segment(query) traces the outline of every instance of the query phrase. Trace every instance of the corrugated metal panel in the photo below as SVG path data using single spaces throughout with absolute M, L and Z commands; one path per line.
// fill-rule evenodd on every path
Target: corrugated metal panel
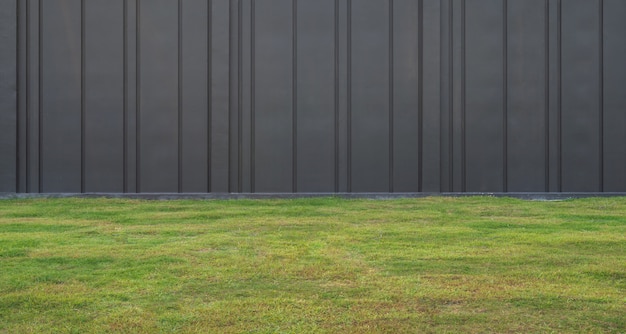
M 16 172 L 17 160 L 17 115 L 15 111 L 17 108 L 17 59 L 16 48 L 11 46 L 17 45 L 17 0 L 10 0 L 3 3 L 0 7 L 0 45 L 3 45 L 0 49 L 0 192 L 15 192 L 17 185 Z
M 8 0 L 0 4 L 0 46 L 0 192 L 15 192 L 17 188 L 17 140 L 17 116 L 16 112 L 17 100 L 17 83 L 16 79 L 17 63 L 17 57 L 16 50 L 18 30 L 17 29 L 16 12 L 18 9 L 16 0 Z
M 3 55 L 2 101 L 4 108 L 0 145 L 0 191 L 37 192 L 489 192 L 626 191 L 625 109 L 626 43 L 623 37 L 626 5 L 620 0 L 205 0 L 22 0 L 2 2 L 2 13 L 18 12 L 18 49 Z M 17 68 L 20 98 L 11 89 Z M 1 37 L 14 44 L 15 31 Z M 11 27 L 10 14 L 1 23 Z M 17 100 L 17 119 L 12 111 Z

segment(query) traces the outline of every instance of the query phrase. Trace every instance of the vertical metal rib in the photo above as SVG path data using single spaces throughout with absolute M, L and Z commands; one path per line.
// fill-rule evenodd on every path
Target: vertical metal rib
M 137 0 L 136 5 L 136 70 L 136 131 L 135 132 L 136 138 L 136 192 L 141 193 L 141 150 L 141 99 L 141 64 L 140 60 L 141 56 L 141 40 L 140 36 L 141 34 L 140 30 L 141 24 L 140 20 L 141 0 Z
M 207 192 L 212 193 L 212 151 L 213 133 L 212 129 L 213 117 L 213 110 L 212 106 L 213 94 L 212 88 L 213 74 L 212 46 L 213 42 L 212 33 L 212 24 L 213 14 L 212 12 L 213 0 L 208 0 L 207 9 Z
M 233 73 L 232 67 L 233 45 L 232 41 L 233 35 L 233 3 L 229 1 L 228 8 L 229 13 L 228 28 L 228 136 L 228 172 L 227 170 L 228 177 L 228 192 L 232 193 L 232 163 L 232 138 L 231 134 L 232 130 L 232 79 Z
M 418 3 L 418 146 L 418 192 L 423 192 L 423 147 L 424 149 L 423 140 L 423 135 L 424 127 L 423 123 L 424 101 L 424 59 L 424 25 L 423 4 L 423 0 L 419 0 Z
M 599 117 L 599 165 L 599 191 L 604 192 L 604 0 L 599 0 L 599 23 L 600 27 L 599 46 Z
M 22 20 L 21 9 L 21 0 L 16 0 L 16 7 L 17 19 L 16 24 L 16 51 L 15 55 L 16 63 L 16 75 L 15 80 L 17 108 L 16 123 L 15 127 L 16 131 L 15 141 L 16 145 L 15 158 L 15 193 L 21 193 L 20 185 L 21 171 L 20 169 L 21 165 L 20 157 L 21 145 L 20 139 L 21 131 L 21 119 L 22 115 L 21 110 L 21 102 L 22 94 L 20 84 L 21 86 L 21 65 L 22 61 L 20 57 L 21 48 L 22 44 L 21 39 L 21 24 Z
M 503 5 L 503 126 L 503 181 L 503 191 L 508 192 L 508 0 L 504 0 Z
M 562 167 L 562 157 L 563 153 L 562 146 L 562 4 L 561 0 L 557 0 L 557 49 L 558 73 L 557 104 L 557 117 L 558 145 L 557 143 L 558 151 L 558 192 L 562 192 L 563 188 Z
M 255 85 L 256 77 L 255 57 L 256 49 L 255 41 L 256 17 L 256 7 L 255 0 L 251 0 L 250 17 L 250 102 L 250 128 L 250 185 L 252 193 L 256 192 L 256 97 L 256 89 Z
M 243 188 L 242 189 L 243 169 L 243 137 L 242 132 L 243 128 L 242 123 L 242 94 L 243 90 L 242 73 L 242 4 L 242 0 L 237 1 L 238 9 L 237 7 L 238 23 L 238 86 L 238 158 L 238 192 L 241 193 Z
M 43 56 L 43 18 L 43 8 L 42 4 L 43 0 L 39 0 L 38 9 L 39 9 L 38 18 L 38 55 L 39 59 L 38 74 L 38 142 L 38 192 L 43 192 L 43 142 L 43 90 L 42 77 L 43 79 L 42 70 L 44 61 Z
M 388 164 L 389 172 L 389 192 L 394 193 L 394 26 L 394 0 L 389 0 L 389 55 L 388 53 L 389 61 L 389 101 L 389 131 L 389 148 L 388 146 L 389 154 L 389 166 Z
M 461 166 L 462 170 L 461 173 L 461 191 L 466 192 L 466 171 L 467 167 L 466 150 L 466 77 L 466 1 L 462 0 L 461 3 L 461 72 Z
M 178 180 L 178 192 L 182 193 L 183 191 L 183 134 L 183 81 L 183 64 L 182 60 L 183 54 L 183 32 L 182 27 L 183 13 L 182 0 L 178 0 L 178 46 L 177 44 L 178 52 L 178 92 L 177 100 L 178 104 Z
M 81 44 L 80 48 L 81 52 L 81 68 L 80 72 L 81 88 L 80 98 L 81 102 L 80 113 L 80 121 L 81 125 L 80 128 L 81 144 L 80 142 L 81 150 L 80 183 L 80 192 L 85 193 L 85 155 L 86 151 L 85 132 L 85 109 L 86 105 L 85 96 L 86 83 L 85 78 L 85 43 L 86 39 L 85 32 L 85 0 L 81 0 L 81 30 L 80 32 Z
M 444 95 L 444 91 L 446 90 L 444 76 L 445 59 L 444 50 L 444 18 L 443 1 L 440 6 L 439 38 L 441 42 L 439 47 L 440 55 L 439 73 L 440 81 L 439 86 L 440 90 L 439 103 L 439 110 L 440 114 L 439 123 L 439 165 L 441 171 L 439 177 L 439 191 L 444 192 L 444 151 L 445 153 L 444 144 L 444 128 L 445 128 L 443 115 Z
M 123 3 L 123 73 L 123 167 L 122 165 L 123 173 L 123 192 L 128 193 L 128 7 L 128 0 L 124 0 Z
M 31 64 L 30 32 L 31 30 L 30 25 L 31 21 L 30 16 L 30 4 L 31 0 L 26 0 L 25 17 L 25 40 L 24 40 L 26 52 L 26 64 L 25 72 L 26 80 L 25 117 L 25 172 L 25 193 L 31 193 L 31 157 L 30 159 L 31 151 L 31 142 L 30 137 L 31 133 L 30 129 L 31 123 L 30 111 L 31 103 L 30 105 L 31 87 Z
M 297 26 L 297 22 L 298 0 L 293 0 L 292 13 L 292 114 L 293 112 L 292 121 L 292 192 L 297 194 L 298 190 L 298 133 L 298 91 L 297 87 L 298 69 L 298 64 L 297 57 L 298 59 L 297 46 L 297 35 L 298 31 Z
M 352 0 L 347 0 L 347 156 L 347 192 L 352 192 L 352 121 L 352 49 Z
M 334 144 L 335 142 L 334 163 L 335 170 L 334 179 L 334 188 L 335 192 L 339 192 L 339 0 L 335 0 L 334 37 L 334 63 L 334 103 Z
M 546 135 L 545 144 L 545 183 L 544 192 L 550 192 L 550 0 L 545 0 L 545 42 L 544 47 L 546 48 L 545 69 L 545 103 L 546 101 L 545 108 L 544 123 Z
M 454 17 L 453 4 L 452 0 L 448 1 L 449 18 L 448 16 L 449 36 L 448 45 L 449 43 L 448 58 L 449 65 L 448 70 L 448 95 L 449 102 L 448 109 L 448 162 L 449 166 L 448 167 L 449 187 L 448 191 L 453 192 L 454 190 L 454 135 L 454 84 L 454 59 L 453 54 L 454 40 L 453 21 Z

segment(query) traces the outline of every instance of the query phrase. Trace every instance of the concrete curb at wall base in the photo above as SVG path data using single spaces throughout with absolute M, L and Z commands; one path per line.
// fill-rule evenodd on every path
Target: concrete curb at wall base
M 604 197 L 626 197 L 626 192 L 607 192 L 603 193 L 593 192 L 549 193 L 454 193 L 446 193 L 131 193 L 61 193 L 33 194 L 0 193 L 0 199 L 33 199 L 66 198 L 99 198 L 122 199 L 161 200 L 227 200 L 250 199 L 287 199 L 320 198 L 332 197 L 346 199 L 368 199 L 381 200 L 436 197 L 484 197 L 513 198 L 537 201 L 555 201 L 581 198 Z

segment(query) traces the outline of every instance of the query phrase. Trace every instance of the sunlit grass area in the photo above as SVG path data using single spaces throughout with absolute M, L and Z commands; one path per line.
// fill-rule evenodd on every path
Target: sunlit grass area
M 161 332 L 202 333 L 276 333 L 533 332 L 626 332 L 626 198 L 597 198 L 550 202 L 534 202 L 503 198 L 470 197 L 381 200 L 350 200 L 334 198 L 283 200 L 185 201 L 147 201 L 108 199 L 42 199 L 0 200 L 0 333 L 157 333 Z

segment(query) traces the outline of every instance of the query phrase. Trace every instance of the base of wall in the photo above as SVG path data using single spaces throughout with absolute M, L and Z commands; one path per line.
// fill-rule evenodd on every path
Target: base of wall
M 24 193 L 0 193 L 0 199 L 21 199 L 44 198 L 109 198 L 155 200 L 219 200 L 242 199 L 287 199 L 310 198 L 333 197 L 349 199 L 380 199 L 378 200 L 405 198 L 446 197 L 472 197 L 476 196 L 493 197 L 507 197 L 527 200 L 548 201 L 563 200 L 577 198 L 602 197 L 626 197 L 626 192 L 579 192 L 557 193 L 505 193 L 476 192 L 472 193 L 48 193 L 44 194 Z

